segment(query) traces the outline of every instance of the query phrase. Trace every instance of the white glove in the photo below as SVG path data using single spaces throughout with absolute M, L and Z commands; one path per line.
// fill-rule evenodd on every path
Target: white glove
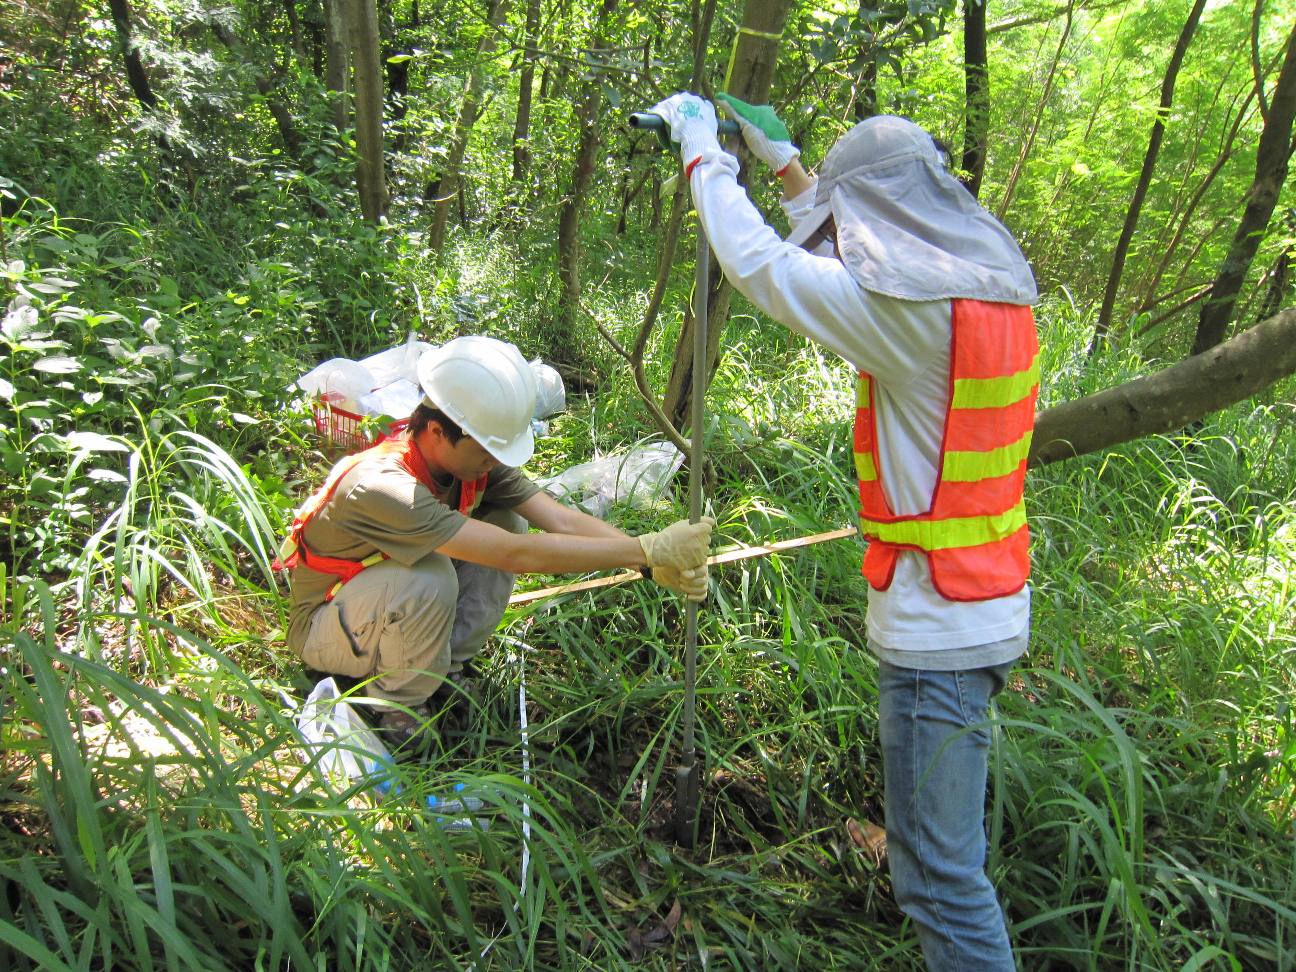
M 650 113 L 659 115 L 665 120 L 670 130 L 670 139 L 681 144 L 681 155 L 685 165 L 712 150 L 719 153 L 720 149 L 717 132 L 718 125 L 714 105 L 702 98 L 689 92 L 681 92 L 662 101 L 650 109 Z
M 777 174 L 781 174 L 793 160 L 799 157 L 800 149 L 791 142 L 787 128 L 769 105 L 751 105 L 730 95 L 721 93 L 716 95 L 724 111 L 737 120 L 748 148 L 751 153 L 767 165 Z

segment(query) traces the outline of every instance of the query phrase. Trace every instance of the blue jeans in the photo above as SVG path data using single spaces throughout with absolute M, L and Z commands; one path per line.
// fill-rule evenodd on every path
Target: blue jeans
M 986 846 L 984 815 L 990 730 L 985 726 L 990 698 L 1002 688 L 1012 663 L 963 671 L 928 671 L 900 668 L 881 660 L 879 713 L 885 788 L 885 821 L 891 874 L 896 902 L 914 922 L 929 972 L 1015 970 L 1003 913 L 985 870 Z

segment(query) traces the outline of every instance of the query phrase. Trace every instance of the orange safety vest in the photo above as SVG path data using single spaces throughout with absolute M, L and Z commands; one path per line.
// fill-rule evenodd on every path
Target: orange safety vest
M 936 484 L 926 513 L 896 516 L 886 499 L 881 478 L 872 376 L 859 372 L 853 453 L 859 481 L 861 531 L 869 542 L 861 571 L 875 590 L 886 590 L 892 582 L 899 552 L 913 549 L 926 555 L 934 588 L 950 601 L 980 601 L 1012 594 L 1024 587 L 1029 574 L 1029 538 L 1023 494 L 1039 379 L 1038 346 L 1032 312 L 1028 306 L 958 299 L 952 301 L 952 337 L 949 394 Z
M 331 601 L 342 586 L 364 569 L 388 559 L 389 555 L 379 551 L 361 560 L 325 556 L 312 552 L 304 539 L 304 529 L 311 519 L 328 503 L 340 482 L 363 460 L 370 456 L 399 453 L 403 467 L 435 495 L 438 491 L 425 460 L 411 439 L 395 439 L 382 442 L 335 465 L 324 483 L 297 512 L 272 567 L 275 571 L 292 569 L 303 563 L 312 570 L 340 578 L 325 595 L 325 601 Z M 458 512 L 467 516 L 479 505 L 487 485 L 488 475 L 473 481 L 462 481 Z

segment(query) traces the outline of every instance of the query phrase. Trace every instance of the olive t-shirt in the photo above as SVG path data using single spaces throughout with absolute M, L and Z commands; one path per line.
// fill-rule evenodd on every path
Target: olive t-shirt
M 386 452 L 364 458 L 342 478 L 326 505 L 309 521 L 302 536 L 313 554 L 359 561 L 381 551 L 402 565 L 412 565 L 454 537 L 468 518 L 458 512 L 462 483 L 452 478 L 434 494 L 403 466 L 399 452 Z M 292 602 L 288 635 L 288 646 L 300 654 L 309 630 L 311 616 L 322 603 L 338 577 L 310 569 L 302 561 L 292 572 Z M 499 466 L 489 473 L 487 485 L 474 516 L 493 510 L 512 509 L 538 492 L 539 488 L 515 467 Z

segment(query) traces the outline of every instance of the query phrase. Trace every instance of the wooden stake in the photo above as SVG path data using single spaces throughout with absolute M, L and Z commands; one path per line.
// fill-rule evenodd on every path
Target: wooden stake
M 857 536 L 858 528 L 849 527 L 760 546 L 743 547 L 718 554 L 708 558 L 707 564 L 712 567 L 766 556 L 834 540 Z M 643 579 L 639 571 L 624 571 L 617 574 L 515 594 L 509 599 L 510 606 L 526 604 L 551 597 L 631 583 Z

